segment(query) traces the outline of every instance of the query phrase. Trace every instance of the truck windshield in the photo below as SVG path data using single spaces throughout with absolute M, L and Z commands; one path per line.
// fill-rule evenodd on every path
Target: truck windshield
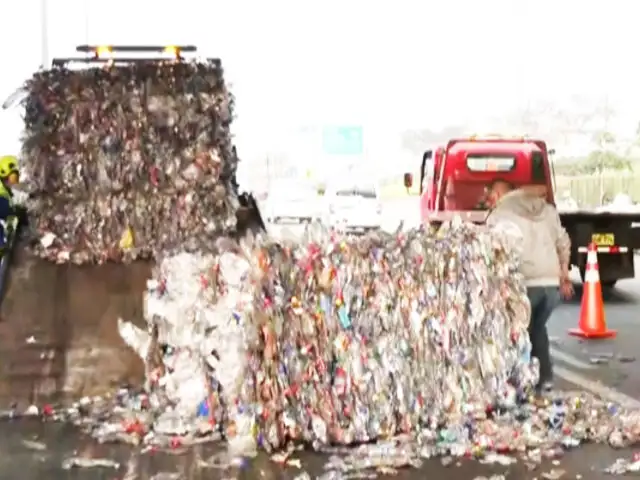
M 488 154 L 470 154 L 467 155 L 466 161 L 467 167 L 471 172 L 507 172 L 513 170 L 516 164 L 516 158 L 512 155 Z

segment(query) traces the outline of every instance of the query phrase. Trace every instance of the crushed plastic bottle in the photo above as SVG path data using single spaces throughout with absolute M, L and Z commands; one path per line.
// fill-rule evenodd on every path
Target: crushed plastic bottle
M 104 458 L 94 458 L 74 457 L 63 460 L 62 467 L 65 471 L 74 468 L 102 468 L 119 469 L 121 464 L 113 460 Z
M 563 400 L 558 398 L 553 400 L 549 410 L 549 424 L 552 429 L 559 429 L 563 426 L 566 416 L 566 409 L 564 405 Z

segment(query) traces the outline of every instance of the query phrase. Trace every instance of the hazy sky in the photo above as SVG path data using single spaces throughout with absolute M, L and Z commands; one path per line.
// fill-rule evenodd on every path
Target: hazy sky
M 633 57 L 640 6 L 631 0 L 588 2 L 573 0 L 452 0 L 433 2 L 422 0 L 331 0 L 315 1 L 271 0 L 263 3 L 257 0 L 106 0 L 49 0 L 49 57 L 73 55 L 75 45 L 82 43 L 197 44 L 203 53 L 222 58 L 238 100 L 236 134 L 244 150 L 265 150 L 286 139 L 286 132 L 305 124 L 359 124 L 365 127 L 365 141 L 382 141 L 384 131 L 396 132 L 408 127 L 438 127 L 466 120 L 481 124 L 483 119 L 541 98 L 562 98 L 575 92 L 598 96 L 607 92 L 627 123 L 634 123 L 633 112 L 640 114 L 640 71 Z M 42 55 L 40 32 L 40 0 L 24 0 L 1 7 L 4 24 L 1 34 L 5 66 L 0 81 L 0 96 L 9 95 L 40 63 Z M 17 114 L 3 112 L 0 121 L 3 131 L 0 145 L 4 151 L 17 148 Z

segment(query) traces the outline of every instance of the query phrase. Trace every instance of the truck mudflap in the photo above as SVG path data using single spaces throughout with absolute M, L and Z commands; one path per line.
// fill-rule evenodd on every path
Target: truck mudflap
M 106 393 L 123 384 L 139 384 L 143 377 L 144 369 L 141 361 L 124 343 L 118 334 L 117 321 L 119 316 L 142 326 L 143 296 L 152 267 L 150 262 L 137 262 L 129 265 L 111 264 L 91 266 L 56 265 L 42 260 L 28 257 L 24 250 L 16 249 L 11 268 L 11 280 L 8 284 L 1 311 L 0 332 L 0 409 L 15 403 L 22 409 L 32 403 L 54 402 Z

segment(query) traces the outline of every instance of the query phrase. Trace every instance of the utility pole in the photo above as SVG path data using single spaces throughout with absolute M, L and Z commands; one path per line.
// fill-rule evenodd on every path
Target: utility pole
M 271 167 L 271 159 L 269 155 L 266 158 L 267 179 L 267 192 L 270 193 L 271 189 L 271 178 L 272 174 Z
M 85 43 L 86 45 L 90 45 L 89 37 L 90 25 L 90 0 L 84 0 L 83 8 L 84 12 L 84 17 Z
M 48 13 L 47 0 L 41 0 L 41 68 L 45 69 L 49 67 L 49 58 L 48 43 L 49 38 L 48 31 Z

